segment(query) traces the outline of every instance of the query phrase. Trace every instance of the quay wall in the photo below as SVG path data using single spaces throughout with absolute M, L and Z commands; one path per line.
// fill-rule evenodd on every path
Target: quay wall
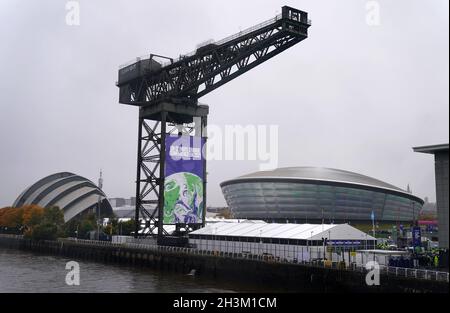
M 301 264 L 283 263 L 225 256 L 195 254 L 186 249 L 171 249 L 167 247 L 146 247 L 142 245 L 113 244 L 104 242 L 67 240 L 61 239 L 54 241 L 35 241 L 18 236 L 0 235 L 0 248 L 10 248 L 31 251 L 37 253 L 56 255 L 77 260 L 89 260 L 109 264 L 113 263 L 139 267 L 146 267 L 162 271 L 170 271 L 185 275 L 195 270 L 195 275 L 209 277 L 222 281 L 238 280 L 256 284 L 263 284 L 267 286 L 282 287 L 284 291 L 299 292 L 359 292 L 363 293 L 392 292 L 418 292 L 425 293 L 432 292 L 449 293 L 449 283 L 442 281 L 434 281 L 387 275 L 380 275 L 380 286 L 367 286 L 366 281 L 366 273 L 347 269 L 331 268 Z

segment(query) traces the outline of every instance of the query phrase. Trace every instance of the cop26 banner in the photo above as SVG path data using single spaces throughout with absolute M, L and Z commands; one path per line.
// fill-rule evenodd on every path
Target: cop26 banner
M 184 136 L 167 136 L 165 142 L 166 156 L 165 167 L 164 206 L 164 224 L 188 223 L 186 224 L 202 223 L 203 212 L 204 208 L 204 192 L 203 188 L 204 176 L 204 159 L 202 153 L 205 139 L 201 137 L 182 135 Z

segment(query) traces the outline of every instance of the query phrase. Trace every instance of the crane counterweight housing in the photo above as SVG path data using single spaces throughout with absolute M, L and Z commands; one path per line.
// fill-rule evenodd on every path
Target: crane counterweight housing
M 308 29 L 311 23 L 306 12 L 284 5 L 280 14 L 266 21 L 218 41 L 208 40 L 198 45 L 196 49 L 175 59 L 153 54 L 138 58 L 120 67 L 118 75 L 119 103 L 139 106 L 137 172 L 136 185 L 135 236 L 157 235 L 158 244 L 183 245 L 183 234 L 191 230 L 204 226 L 206 210 L 206 158 L 202 153 L 201 160 L 195 163 L 197 182 L 194 188 L 186 187 L 187 178 L 178 178 L 174 181 L 172 172 L 174 167 L 183 167 L 183 163 L 173 164 L 171 152 L 187 148 L 191 151 L 202 151 L 207 139 L 206 130 L 209 107 L 198 103 L 198 99 L 203 96 L 303 40 L 308 37 Z M 180 139 L 188 138 L 189 142 L 197 142 L 201 145 L 196 147 L 191 143 L 187 146 L 174 146 L 173 136 Z M 175 225 L 175 230 L 169 234 L 167 225 Z M 193 177 L 191 172 L 184 172 L 182 177 Z M 195 193 L 190 199 L 186 198 L 194 189 Z M 184 164 L 188 168 L 193 161 Z

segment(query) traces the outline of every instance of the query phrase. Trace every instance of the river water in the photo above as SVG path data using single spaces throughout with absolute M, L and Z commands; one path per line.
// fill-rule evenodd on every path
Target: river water
M 31 252 L 0 248 L 0 293 L 9 292 L 38 292 L 42 293 L 53 292 L 120 292 L 124 293 L 133 292 L 243 292 L 261 292 L 274 290 L 265 290 L 258 286 L 243 284 L 235 282 L 217 282 L 211 279 L 202 278 L 197 276 L 190 276 L 177 273 L 160 272 L 150 269 L 137 268 L 79 260 L 74 260 L 79 263 L 80 273 L 80 284 L 70 286 L 66 284 L 66 277 L 70 270 L 66 270 L 66 263 L 73 260 L 64 257 L 36 254 Z

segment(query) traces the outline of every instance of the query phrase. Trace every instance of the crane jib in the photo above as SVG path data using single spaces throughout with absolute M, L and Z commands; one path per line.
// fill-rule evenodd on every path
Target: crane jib
M 194 103 L 201 97 L 276 55 L 307 38 L 307 31 L 311 23 L 306 12 L 285 5 L 280 14 L 271 19 L 216 42 L 209 40 L 199 45 L 195 51 L 181 56 L 175 60 L 171 59 L 163 63 L 155 60 L 154 55 L 138 58 L 133 62 L 121 67 L 117 84 L 119 90 L 119 103 L 141 106 L 148 106 L 172 98 L 187 99 Z

